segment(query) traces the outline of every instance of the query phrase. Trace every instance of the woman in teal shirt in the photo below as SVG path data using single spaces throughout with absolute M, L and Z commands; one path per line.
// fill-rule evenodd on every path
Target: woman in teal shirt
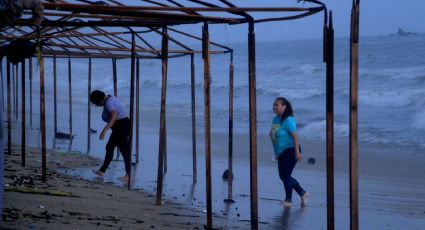
M 296 191 L 301 198 L 302 205 L 306 204 L 308 194 L 300 185 L 297 180 L 292 177 L 291 175 L 297 161 L 302 159 L 302 156 L 297 134 L 296 129 L 296 123 L 293 114 L 292 107 L 288 100 L 282 97 L 279 97 L 275 99 L 273 106 L 273 110 L 277 116 L 273 118 L 270 134 L 271 139 L 276 157 L 278 158 L 278 164 L 279 176 L 284 185 L 286 196 L 284 203 L 284 207 L 290 207 L 292 203 L 292 188 Z

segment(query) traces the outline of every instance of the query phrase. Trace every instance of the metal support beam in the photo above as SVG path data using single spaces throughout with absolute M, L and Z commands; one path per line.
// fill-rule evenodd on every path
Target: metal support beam
M 193 184 L 197 183 L 197 168 L 196 139 L 196 107 L 195 102 L 196 104 L 195 94 L 196 85 L 195 82 L 195 65 L 194 56 L 192 53 L 191 58 L 191 100 L 192 120 L 192 145 L 193 165 Z
M 71 59 L 69 56 L 68 61 L 68 84 L 69 102 L 69 127 L 70 141 L 72 141 L 73 132 L 72 127 L 72 76 L 71 63 Z
M 26 98 L 25 91 L 26 91 L 25 86 L 25 74 L 26 70 L 25 66 L 26 64 L 24 59 L 21 64 L 21 73 L 22 77 L 21 86 L 21 101 L 22 99 L 21 106 L 21 116 L 22 120 L 21 121 L 22 125 L 21 130 L 22 139 L 21 140 L 21 163 L 22 167 L 25 167 L 26 163 L 26 114 L 26 110 L 25 106 L 26 106 L 25 102 Z
M 57 126 L 57 69 L 56 60 L 56 56 L 53 56 L 53 84 L 54 108 L 54 134 L 56 135 L 57 131 L 58 133 Z
M 163 28 L 162 43 L 162 79 L 161 100 L 160 123 L 159 147 L 158 161 L 157 184 L 156 205 L 161 205 L 162 198 L 163 182 L 164 164 L 165 144 L 166 146 L 165 137 L 165 127 L 166 105 L 167 81 L 168 59 L 168 35 L 167 28 L 165 27 Z
M 140 121 L 139 123 L 140 117 L 139 119 L 140 111 L 140 86 L 140 67 L 139 58 L 137 58 L 136 65 L 136 141 L 135 145 L 136 151 L 136 158 L 135 160 L 137 164 L 139 162 L 140 154 Z
M 12 105 L 11 100 L 12 95 L 11 94 L 11 72 L 10 67 L 11 69 L 11 64 L 9 58 L 7 58 L 7 62 L 6 66 L 7 70 L 7 124 L 8 130 L 7 128 L 8 138 L 8 152 L 6 152 L 10 155 L 12 150 L 11 143 L 11 137 L 12 139 L 11 131 L 12 127 L 11 126 L 11 117 L 12 117 L 11 113 L 11 109 Z
M 357 230 L 359 227 L 358 190 L 358 53 L 359 45 L 358 47 L 359 37 L 359 0 L 353 1 L 351 16 L 351 23 L 350 46 L 350 111 L 349 126 L 350 170 L 350 230 Z
M 132 40 L 131 51 L 131 69 L 130 90 L 130 135 L 129 140 L 130 144 L 129 149 L 129 155 L 130 167 L 131 167 L 133 148 L 133 137 L 134 117 L 134 90 L 135 74 L 136 68 L 135 70 L 136 59 L 136 55 L 135 48 L 136 44 L 134 32 L 132 32 L 131 35 Z M 131 185 L 131 169 L 130 172 L 128 176 L 128 188 L 130 191 Z
M 234 83 L 234 73 L 233 56 L 233 52 L 231 52 L 231 59 L 229 71 L 229 122 L 228 145 L 228 196 L 227 201 L 229 202 L 233 202 L 233 187 L 232 189 L 233 183 L 233 105 Z
M 89 153 L 91 145 L 91 103 L 90 99 L 92 79 L 92 65 L 91 58 L 89 58 L 88 69 L 88 89 L 87 94 L 87 111 L 88 115 L 87 124 L 87 154 Z
M 45 95 L 44 74 L 44 60 L 42 55 L 41 50 L 38 50 L 38 54 L 40 73 L 40 128 L 41 132 L 42 158 L 42 180 L 45 181 L 47 180 L 46 171 L 47 171 L 46 166 L 46 124 L 45 103 Z M 41 49 L 39 44 L 37 49 Z
M 250 138 L 250 191 L 251 213 L 251 229 L 258 229 L 258 199 L 257 176 L 257 131 L 256 104 L 256 75 L 255 42 L 254 23 L 249 21 L 248 46 L 248 51 L 249 85 L 249 116 Z
M 330 12 L 329 26 L 325 26 L 325 37 L 326 49 L 325 53 L 326 61 L 326 150 L 327 156 L 326 154 L 327 163 L 326 167 L 327 183 L 327 230 L 333 230 L 334 228 L 334 170 L 334 35 L 332 19 L 332 12 Z
M 202 47 L 203 51 L 204 73 L 204 115 L 205 137 L 205 147 L 206 169 L 206 194 L 207 216 L 207 229 L 212 229 L 212 192 L 211 169 L 211 121 L 210 90 L 211 79 L 210 68 L 209 35 L 208 24 L 204 23 L 202 34 Z

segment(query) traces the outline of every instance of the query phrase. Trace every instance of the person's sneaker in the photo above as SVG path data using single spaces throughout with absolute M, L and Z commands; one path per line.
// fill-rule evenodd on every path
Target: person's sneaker
M 99 170 L 94 170 L 94 169 L 91 171 L 99 176 L 103 176 L 102 177 L 104 176 L 104 172 L 102 172 Z
M 292 206 L 292 203 L 287 201 L 284 201 L 283 204 L 283 206 L 287 208 Z
M 306 205 L 306 204 L 308 200 L 309 193 L 307 192 L 305 192 L 303 196 L 301 198 L 301 203 L 302 205 Z

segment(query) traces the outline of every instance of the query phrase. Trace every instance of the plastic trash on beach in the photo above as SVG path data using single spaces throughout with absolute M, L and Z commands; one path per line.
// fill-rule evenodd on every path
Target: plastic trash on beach
M 73 135 L 65 133 L 60 132 L 56 132 L 55 134 L 55 138 L 60 139 L 73 139 Z

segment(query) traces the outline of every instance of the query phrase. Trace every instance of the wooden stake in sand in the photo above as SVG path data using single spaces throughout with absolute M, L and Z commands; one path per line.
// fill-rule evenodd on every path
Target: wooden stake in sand
M 91 91 L 92 75 L 92 65 L 91 58 L 89 58 L 88 69 L 88 83 L 87 106 L 88 115 L 87 126 L 87 154 L 89 153 L 91 145 L 91 108 L 90 95 Z
M 167 80 L 168 60 L 168 38 L 167 27 L 163 27 L 162 44 L 162 55 L 161 53 L 162 61 L 162 77 L 161 100 L 160 123 L 159 148 L 158 161 L 157 182 L 156 205 L 161 205 L 162 198 L 163 180 L 164 165 L 165 141 L 165 123 L 166 101 Z
M 249 85 L 249 116 L 250 138 L 250 190 L 251 212 L 251 229 L 258 229 L 258 200 L 257 177 L 257 128 L 256 121 L 257 123 L 256 114 L 256 68 L 255 61 L 256 63 L 255 52 L 255 41 L 254 22 L 250 20 L 249 24 L 248 43 Z
M 195 102 L 196 104 L 195 95 L 195 67 L 194 54 L 191 54 L 191 101 L 192 121 L 192 146 L 193 166 L 193 183 L 194 185 L 197 181 L 197 176 L 196 151 L 196 107 Z
M 326 52 L 326 109 L 326 143 L 327 157 L 326 155 L 327 163 L 327 229 L 330 230 L 334 230 L 334 49 L 334 35 L 332 17 L 332 11 L 330 11 L 329 26 L 325 26 L 326 39 L 326 44 L 325 48 Z M 325 25 L 328 23 L 325 21 Z
M 22 99 L 21 106 L 22 106 L 21 109 L 22 116 L 21 123 L 22 136 L 21 143 L 21 163 L 22 167 L 25 167 L 26 143 L 26 109 L 25 111 L 26 106 L 25 102 L 26 98 L 25 91 L 26 91 L 25 86 L 25 67 L 26 63 L 24 58 L 21 65 L 22 82 L 21 80 L 21 97 L 22 95 L 21 101 Z
M 204 65 L 204 114 L 205 136 L 205 147 L 206 169 L 206 185 L 207 223 L 207 229 L 212 229 L 212 192 L 211 169 L 211 128 L 210 89 L 211 80 L 210 69 L 210 58 L 209 41 L 209 37 L 208 24 L 205 22 L 203 27 L 202 40 L 203 59 Z
M 351 14 L 350 55 L 350 127 L 349 125 L 350 147 L 350 230 L 358 230 L 359 213 L 358 206 L 358 53 L 359 31 L 359 0 L 353 1 Z

